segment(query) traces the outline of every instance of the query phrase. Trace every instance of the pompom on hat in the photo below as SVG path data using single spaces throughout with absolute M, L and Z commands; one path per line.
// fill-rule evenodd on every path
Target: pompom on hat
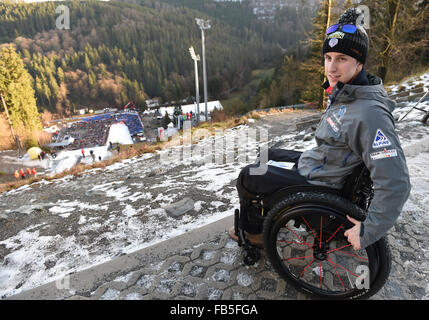
M 356 25 L 357 29 L 353 34 L 342 31 L 340 26 L 336 31 L 329 34 L 326 37 L 323 44 L 323 55 L 328 52 L 336 52 L 345 54 L 354 58 L 363 64 L 365 64 L 367 58 L 369 46 L 369 39 L 365 30 L 357 21 L 361 16 L 361 12 L 354 8 L 350 8 L 343 13 L 337 23 L 341 26 L 348 24 Z

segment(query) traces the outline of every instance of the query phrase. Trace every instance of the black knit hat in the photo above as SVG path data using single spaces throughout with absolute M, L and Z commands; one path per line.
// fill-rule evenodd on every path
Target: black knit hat
M 338 22 L 339 25 L 352 24 L 357 26 L 356 32 L 352 34 L 344 32 L 340 28 L 336 31 L 327 35 L 323 44 L 323 55 L 328 52 L 334 52 L 343 53 L 354 58 L 363 64 L 365 64 L 368 53 L 369 45 L 369 39 L 365 29 L 361 25 L 356 23 L 357 19 L 361 17 L 361 12 L 354 8 L 350 8 L 342 14 Z

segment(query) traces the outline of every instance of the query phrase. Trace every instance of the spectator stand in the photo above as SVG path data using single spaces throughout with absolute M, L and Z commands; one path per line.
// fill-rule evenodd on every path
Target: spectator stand
M 137 112 L 127 111 L 128 112 L 110 113 L 89 117 L 83 118 L 76 122 L 70 123 L 68 127 L 61 130 L 58 135 L 56 141 L 52 146 L 60 146 L 64 149 L 68 150 L 72 150 L 102 146 L 106 145 L 110 127 L 112 124 L 117 123 L 124 122 L 130 132 L 131 136 L 139 135 L 140 137 L 144 132 L 144 127 L 139 115 Z M 70 137 L 74 139 L 69 139 Z

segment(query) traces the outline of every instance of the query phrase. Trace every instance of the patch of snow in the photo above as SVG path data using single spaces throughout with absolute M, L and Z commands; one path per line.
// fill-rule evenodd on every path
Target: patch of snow
M 230 279 L 230 275 L 228 271 L 224 269 L 219 269 L 214 272 L 212 276 L 212 280 L 222 282 L 228 282 Z
M 237 276 L 237 283 L 242 286 L 246 287 L 251 285 L 253 282 L 254 281 L 252 276 L 246 273 L 240 272 L 239 272 Z
M 194 203 L 194 210 L 198 212 L 199 211 L 200 211 L 202 207 L 202 203 L 205 203 L 202 201 L 198 201 Z
M 131 293 L 127 295 L 125 299 L 128 300 L 142 300 L 143 296 L 141 294 L 134 292 L 136 293 Z
M 113 289 L 110 288 L 105 291 L 105 292 L 100 298 L 100 300 L 114 300 L 119 296 L 120 292 L 120 291 Z
M 320 277 L 321 274 L 322 278 L 324 277 L 324 273 L 323 266 L 321 269 L 320 266 L 318 266 L 312 269 L 312 270 L 316 275 Z

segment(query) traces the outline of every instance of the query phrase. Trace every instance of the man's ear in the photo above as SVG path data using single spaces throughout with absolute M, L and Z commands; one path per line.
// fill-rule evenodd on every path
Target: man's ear
M 362 63 L 358 61 L 357 64 L 357 68 L 359 71 L 359 72 L 363 70 L 363 64 Z

